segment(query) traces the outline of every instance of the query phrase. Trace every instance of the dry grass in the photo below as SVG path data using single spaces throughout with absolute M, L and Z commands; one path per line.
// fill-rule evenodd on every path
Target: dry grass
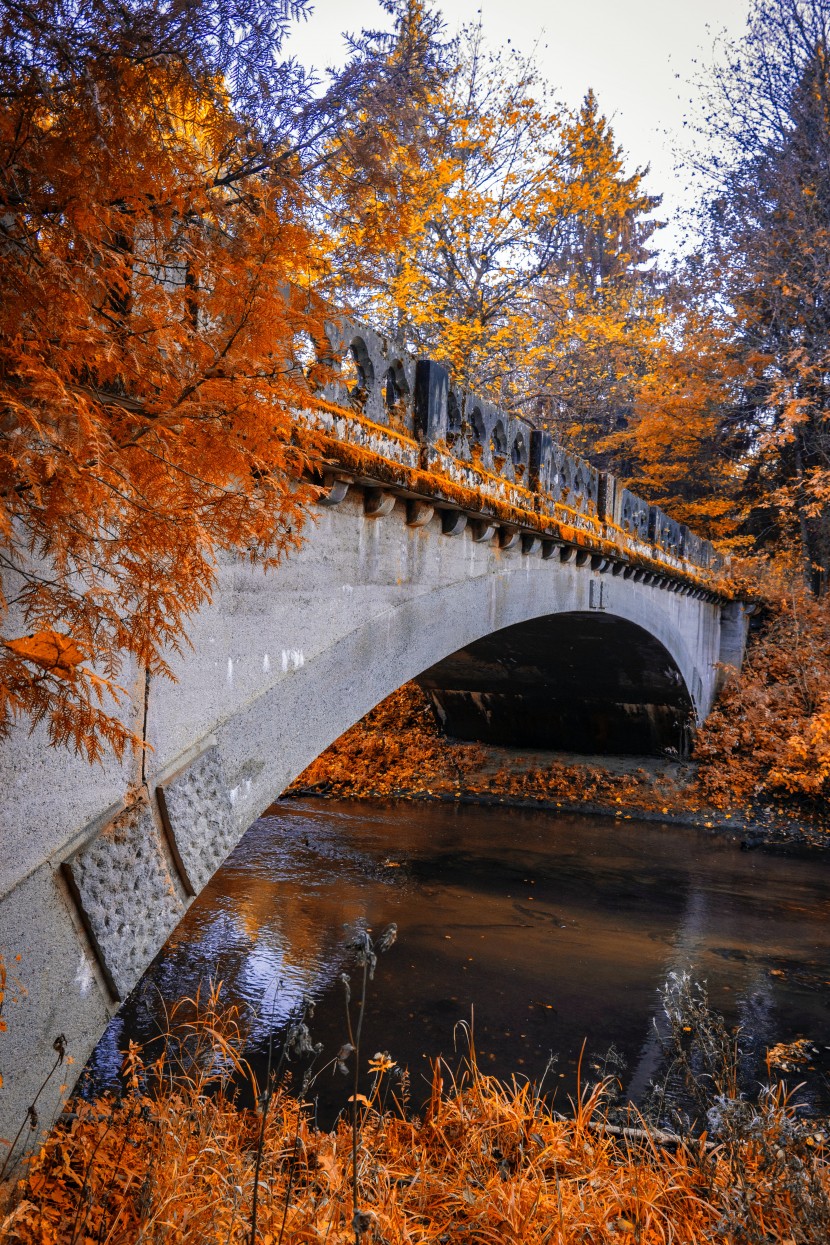
M 527 1082 L 506 1086 L 481 1073 L 472 1056 L 461 1080 L 445 1082 L 442 1064 L 434 1064 L 431 1098 L 419 1119 L 405 1113 L 390 1059 L 374 1057 L 372 1093 L 359 1103 L 356 1183 L 360 1210 L 355 1224 L 352 1125 L 346 1118 L 331 1134 L 314 1130 L 307 1109 L 279 1086 L 265 1111 L 239 1109 L 230 1088 L 245 1072 L 240 1031 L 233 1014 L 220 1012 L 215 994 L 187 1036 L 188 1066 L 165 1059 L 145 1070 L 134 1046 L 128 1055 L 124 1096 L 77 1103 L 52 1132 L 16 1186 L 0 1237 L 24 1245 L 120 1245 L 166 1241 L 252 1245 L 251 1212 L 258 1166 L 257 1242 L 267 1245 L 298 1242 L 415 1244 L 467 1242 L 566 1245 L 577 1242 L 700 1245 L 703 1241 L 753 1245 L 823 1245 L 827 1238 L 828 1164 L 821 1147 L 809 1148 L 784 1097 L 774 1092 L 740 1137 L 734 1130 L 715 1146 L 704 1138 L 663 1146 L 645 1130 L 634 1138 L 604 1131 L 604 1086 L 587 1088 L 567 1120 L 555 1115 Z

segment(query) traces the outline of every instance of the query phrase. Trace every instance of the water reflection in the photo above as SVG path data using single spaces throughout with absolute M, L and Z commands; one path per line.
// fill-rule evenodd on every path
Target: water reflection
M 312 1032 L 332 1056 L 346 1036 L 339 973 L 349 964 L 348 933 L 363 923 L 378 932 L 392 920 L 399 926 L 398 944 L 381 960 L 366 1009 L 364 1051 L 386 1050 L 411 1069 L 416 1098 L 430 1057 L 454 1057 L 455 1024 L 472 1018 L 479 1058 L 487 1071 L 539 1077 L 552 1051 L 559 1056 L 554 1074 L 563 1094 L 571 1092 L 583 1038 L 590 1055 L 614 1044 L 627 1060 L 626 1089 L 636 1100 L 660 1067 L 654 1021 L 660 1019 L 658 989 L 669 972 L 689 971 L 709 984 L 710 997 L 731 1024 L 744 1024 L 763 1046 L 805 1035 L 821 1048 L 810 1077 L 813 1102 L 818 1103 L 828 1066 L 830 977 L 830 873 L 823 862 L 765 857 L 692 830 L 501 808 L 308 802 L 286 803 L 255 824 L 191 910 L 108 1030 L 92 1060 L 98 1079 L 115 1077 L 128 1038 L 147 1039 L 165 1028 L 165 1005 L 196 992 L 210 978 L 223 980 L 225 995 L 247 1009 L 254 1052 L 264 1049 L 268 1033 L 284 1024 L 308 993 L 320 1000 Z M 326 1076 L 319 1082 L 325 1106 L 334 1109 L 345 1093 Z

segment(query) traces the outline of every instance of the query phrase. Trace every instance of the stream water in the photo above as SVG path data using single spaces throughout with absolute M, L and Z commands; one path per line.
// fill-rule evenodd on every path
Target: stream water
M 565 1108 L 584 1043 L 586 1074 L 592 1076 L 612 1045 L 622 1058 L 624 1094 L 638 1101 L 661 1068 L 661 989 L 669 974 L 685 972 L 706 983 L 713 1006 L 753 1039 L 760 1078 L 766 1046 L 807 1037 L 806 1061 L 788 1079 L 807 1082 L 801 1096 L 812 1111 L 830 1110 L 830 868 L 823 860 L 786 858 L 741 850 L 737 842 L 674 826 L 496 807 L 308 801 L 283 802 L 255 823 L 194 905 L 103 1036 L 90 1065 L 97 1084 L 115 1082 L 128 1039 L 150 1042 L 166 1028 L 169 1004 L 221 978 L 224 999 L 241 1004 L 249 1019 L 253 1061 L 263 1065 L 269 1034 L 282 1029 L 309 994 L 318 1002 L 310 1028 L 327 1061 L 347 1038 L 341 973 L 348 970 L 356 994 L 360 977 L 349 942 L 364 925 L 377 935 L 390 921 L 398 924 L 398 941 L 380 960 L 367 997 L 361 1062 L 381 1049 L 410 1070 L 413 1100 L 424 1097 L 431 1059 L 440 1054 L 454 1064 L 465 1047 L 460 1021 L 473 1025 L 478 1061 L 488 1073 L 540 1077 L 552 1052 L 557 1060 L 547 1078 Z M 326 1069 L 314 1084 L 322 1122 L 328 1122 L 350 1093 L 345 1080 Z

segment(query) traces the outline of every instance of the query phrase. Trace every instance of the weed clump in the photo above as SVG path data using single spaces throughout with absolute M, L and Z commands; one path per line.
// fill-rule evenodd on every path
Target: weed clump
M 244 1035 L 233 1009 L 222 1009 L 215 991 L 199 1016 L 187 1022 L 187 1060 L 163 1056 L 147 1067 L 134 1044 L 126 1056 L 124 1093 L 74 1103 L 43 1143 L 16 1187 L 0 1227 L 0 1238 L 18 1245 L 122 1245 L 135 1242 L 216 1242 L 216 1245 L 524 1242 L 526 1245 L 571 1245 L 571 1242 L 637 1242 L 638 1245 L 819 1245 L 828 1239 L 830 1168 L 822 1144 L 815 1144 L 781 1086 L 763 1090 L 753 1101 L 740 1088 L 740 1047 L 713 1013 L 702 990 L 680 977 L 668 984 L 664 1041 L 673 1055 L 669 1074 L 687 1081 L 692 1113 L 672 1121 L 684 1134 L 663 1132 L 642 1116 L 634 1128 L 611 1123 L 609 1079 L 583 1087 L 566 1117 L 552 1110 L 537 1087 L 516 1080 L 506 1085 L 481 1072 L 472 1047 L 463 1070 L 456 1077 L 439 1060 L 433 1063 L 430 1096 L 419 1116 L 408 1111 L 407 1083 L 386 1051 L 367 1060 L 372 1079 L 367 1096 L 352 1093 L 347 1111 L 331 1132 L 320 1131 L 304 1098 L 311 1082 L 307 1072 L 293 1091 L 287 1077 L 275 1074 L 288 1061 L 317 1056 L 303 1018 L 296 1020 L 290 1050 L 249 1109 L 240 1108 L 233 1094 L 240 1075 L 249 1075 L 243 1057 Z M 368 977 L 387 934 L 358 947 L 358 967 Z M 363 1060 L 356 1021 L 335 1061 Z
M 803 1245 L 826 1245 L 830 1231 L 830 1187 L 823 1148 L 825 1139 L 810 1120 L 801 1118 L 795 1098 L 782 1081 L 771 1083 L 773 1049 L 767 1052 L 767 1084 L 752 1084 L 750 1069 L 756 1066 L 748 1036 L 728 1029 L 722 1016 L 711 1007 L 705 984 L 693 980 L 688 973 L 672 973 L 663 990 L 664 1028 L 660 1035 L 666 1070 L 659 1084 L 652 1087 L 643 1112 L 654 1124 L 668 1126 L 684 1136 L 697 1135 L 705 1143 L 699 1152 L 701 1177 L 708 1197 L 721 1206 L 717 1238 L 740 1245 L 765 1245 L 772 1240 L 791 1240 Z M 783 1237 L 773 1233 L 782 1231 L 784 1221 L 788 1226 Z

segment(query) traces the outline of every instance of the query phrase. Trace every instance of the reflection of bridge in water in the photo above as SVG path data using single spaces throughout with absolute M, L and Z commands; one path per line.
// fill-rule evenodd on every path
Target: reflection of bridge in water
M 476 398 L 456 392 L 443 368 L 390 351 L 378 336 L 342 321 L 329 326 L 328 370 L 345 360 L 355 371 L 349 387 L 335 379 L 322 392 L 321 410 L 301 417 L 323 430 L 322 494 L 301 549 L 273 575 L 229 559 L 220 569 L 213 602 L 192 621 L 192 649 L 171 659 L 178 683 L 148 682 L 139 668 L 131 672 L 134 697 L 124 716 L 142 724 L 151 747 L 140 768 L 111 759 L 98 769 L 48 748 L 42 731 L 3 744 L 6 850 L 0 904 L 0 952 L 22 956 L 19 972 L 28 992 L 11 1011 L 0 1133 L 19 1120 L 52 1058 L 51 1041 L 63 1031 L 80 1066 L 110 1015 L 245 829 L 326 746 L 401 683 L 420 676 L 451 731 L 500 741 L 639 751 L 682 746 L 691 722 L 705 718 L 715 695 L 718 663 L 739 663 L 745 634 L 741 606 L 731 601 L 722 563 L 709 544 L 552 442 L 550 436 Z

